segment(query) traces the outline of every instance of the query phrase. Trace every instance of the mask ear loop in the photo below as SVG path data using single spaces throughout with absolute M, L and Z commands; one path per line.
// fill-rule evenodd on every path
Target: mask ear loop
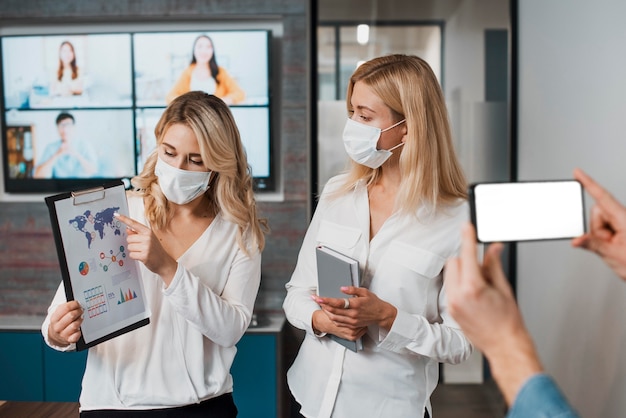
M 384 130 L 381 130 L 381 133 L 392 129 L 397 126 L 406 121 L 406 119 L 404 119 Z M 388 150 L 386 150 L 390 152 L 398 148 L 403 145 L 404 145 L 404 142 L 400 142 L 400 143 L 395 146 L 394 146 Z
M 404 119 L 400 121 L 387 128 L 383 130 L 381 130 L 381 133 L 384 132 L 388 131 L 394 128 L 402 123 L 406 121 L 406 119 Z
M 218 175 L 218 173 L 214 171 L 210 171 L 210 176 L 208 185 L 207 190 L 211 189 L 211 188 L 216 181 L 216 179 Z
M 395 146 L 394 146 L 388 150 L 386 150 L 390 152 L 404 145 L 404 142 L 400 142 L 400 143 Z

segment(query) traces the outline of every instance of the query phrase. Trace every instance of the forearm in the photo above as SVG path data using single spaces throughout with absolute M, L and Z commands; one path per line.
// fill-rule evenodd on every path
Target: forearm
M 53 157 L 42 163 L 38 166 L 35 168 L 34 177 L 37 178 L 46 178 L 51 177 L 52 173 L 52 169 L 55 161 L 57 157 L 53 155 Z
M 379 338 L 380 340 L 379 347 L 400 353 L 411 353 L 428 357 L 442 363 L 457 364 L 467 359 L 473 350 L 472 346 L 461 330 L 450 326 L 445 323 L 431 323 L 424 317 L 420 315 L 414 315 L 398 309 L 396 317 L 391 328 L 388 332 L 380 328 Z
M 319 306 L 315 301 L 311 299 L 311 296 L 316 294 L 314 289 L 308 288 L 295 287 L 288 283 L 287 288 L 287 295 L 283 303 L 283 309 L 287 319 L 291 325 L 306 332 L 312 334 L 318 334 L 323 331 L 314 328 L 315 324 L 313 318 L 316 311 L 321 311 Z
M 518 335 L 509 337 L 509 341 L 501 346 L 490 350 L 486 349 L 485 353 L 490 365 L 491 371 L 503 395 L 507 405 L 511 406 L 524 383 L 535 374 L 543 372 L 543 368 L 540 362 L 534 346 L 530 337 L 527 333 L 523 332 Z
M 311 298 L 317 294 L 317 278 L 315 254 L 315 250 L 316 240 L 314 236 L 319 222 L 318 215 L 316 213 L 306 234 L 298 256 L 298 262 L 289 282 L 285 286 L 287 294 L 283 303 L 283 309 L 286 315 L 287 320 L 295 327 L 303 330 L 312 335 L 318 333 L 313 329 L 312 318 L 315 311 L 320 310 L 320 306 Z
M 233 263 L 225 287 L 220 291 L 213 289 L 206 285 L 202 279 L 194 275 L 182 266 L 179 267 L 173 280 L 168 288 L 163 291 L 167 301 L 173 305 L 176 312 L 192 324 L 208 338 L 215 343 L 225 347 L 233 346 L 244 334 L 251 320 L 254 305 L 260 282 L 260 255 L 256 254 L 253 259 L 240 263 Z

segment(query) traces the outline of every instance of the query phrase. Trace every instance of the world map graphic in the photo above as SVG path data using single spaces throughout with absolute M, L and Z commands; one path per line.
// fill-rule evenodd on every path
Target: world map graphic
M 69 224 L 77 231 L 83 234 L 87 242 L 87 247 L 90 248 L 93 241 L 96 237 L 103 239 L 109 230 L 116 235 L 121 235 L 120 224 L 114 217 L 114 213 L 118 212 L 120 207 L 111 207 L 95 213 L 95 215 L 91 210 L 87 210 L 81 215 L 79 215 L 69 220 Z

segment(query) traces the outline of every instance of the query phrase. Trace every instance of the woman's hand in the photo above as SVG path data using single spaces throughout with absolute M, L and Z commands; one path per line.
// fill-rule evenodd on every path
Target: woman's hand
M 77 342 L 81 336 L 81 332 L 80 327 L 83 321 L 83 310 L 79 303 L 75 300 L 59 305 L 50 318 L 50 323 L 48 329 L 48 340 L 54 345 L 60 347 L 66 347 L 71 344 Z
M 397 309 L 392 305 L 382 300 L 369 290 L 365 288 L 351 286 L 341 288 L 342 292 L 351 297 L 345 299 L 341 298 L 329 298 L 313 296 L 314 300 L 319 304 L 332 323 L 339 327 L 355 329 L 365 328 L 370 325 L 375 324 L 383 329 L 390 330 L 397 314 Z
M 323 333 L 332 334 L 351 341 L 355 341 L 367 332 L 367 327 L 356 327 L 342 326 L 335 323 L 331 320 L 327 312 L 323 310 L 318 310 L 314 312 L 312 320 L 313 327 L 316 333 L 325 332 Z
M 168 287 L 171 282 L 177 269 L 177 263 L 165 250 L 150 228 L 130 218 L 120 214 L 115 214 L 116 218 L 127 226 L 127 237 L 129 257 L 141 262 L 151 271 L 159 275 Z

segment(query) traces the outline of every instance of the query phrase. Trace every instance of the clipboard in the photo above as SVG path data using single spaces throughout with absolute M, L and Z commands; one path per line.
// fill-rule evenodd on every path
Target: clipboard
M 126 226 L 112 216 L 116 212 L 128 216 L 129 212 L 123 181 L 115 181 L 95 188 L 63 193 L 45 198 L 49 213 L 67 301 L 78 300 L 84 311 L 84 318 L 81 328 L 81 336 L 76 345 L 78 352 L 148 324 L 150 315 L 140 274 L 138 262 L 128 258 Z

